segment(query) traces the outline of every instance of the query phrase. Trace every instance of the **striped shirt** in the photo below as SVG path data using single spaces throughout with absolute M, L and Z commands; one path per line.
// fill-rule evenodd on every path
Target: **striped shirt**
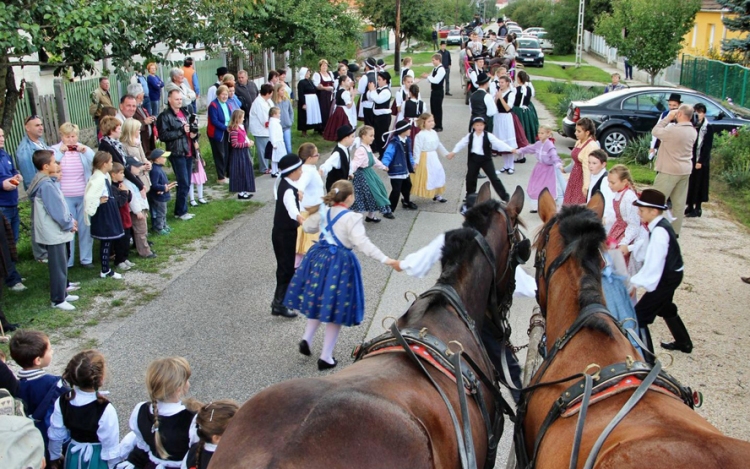
M 84 196 L 86 183 L 83 164 L 81 160 L 81 155 L 76 151 L 65 151 L 60 163 L 62 174 L 60 181 L 61 190 L 65 197 L 80 197 Z

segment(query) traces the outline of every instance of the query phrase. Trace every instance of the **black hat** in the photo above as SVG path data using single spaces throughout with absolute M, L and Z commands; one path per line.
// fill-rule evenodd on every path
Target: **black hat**
M 135 158 L 131 157 L 127 157 L 125 161 L 126 163 L 125 167 L 140 167 L 144 165 L 141 161 Z
M 386 82 L 390 83 L 391 79 L 391 78 L 390 74 L 386 71 L 379 71 L 377 75 L 384 79 Z
M 377 60 L 372 57 L 366 58 L 365 65 L 370 68 L 375 68 L 377 65 Z
M 302 161 L 297 154 L 291 153 L 281 158 L 278 164 L 279 171 L 281 175 L 285 175 L 290 173 L 302 165 Z
M 148 159 L 154 161 L 159 158 L 161 157 L 165 157 L 165 158 L 171 155 L 171 152 L 169 152 L 159 149 L 155 149 L 149 154 Z
M 471 119 L 471 123 L 472 125 L 477 122 L 482 122 L 480 123 L 486 124 L 486 121 L 484 117 L 482 116 L 476 116 Z
M 377 60 L 376 64 L 381 67 L 385 65 L 385 63 L 383 59 L 382 58 Z
M 666 198 L 664 194 L 658 190 L 652 189 L 645 189 L 641 194 L 638 200 L 634 201 L 632 205 L 638 206 L 654 208 L 662 210 L 666 210 L 667 208 Z
M 216 73 L 217 77 L 219 77 L 225 75 L 228 73 L 228 68 L 223 66 L 218 68 L 217 69 Z
M 347 137 L 351 135 L 355 132 L 355 130 L 352 126 L 348 124 L 344 124 L 337 129 L 337 141 L 340 141 Z
M 446 41 L 444 40 L 443 39 L 440 43 L 440 45 L 446 45 Z
M 489 82 L 490 81 L 490 77 L 484 72 L 480 72 L 477 77 L 476 81 L 477 85 L 481 85 Z
M 677 93 L 671 93 L 669 97 L 668 101 L 673 101 L 677 102 L 681 104 L 681 95 Z
M 348 69 L 349 72 L 354 73 L 358 72 L 360 69 L 360 68 L 356 63 L 352 63 L 347 65 Z
M 341 59 L 340 61 L 339 59 L 339 64 L 341 64 L 348 65 L 349 63 L 348 59 Z
M 407 119 L 398 120 L 394 128 L 394 133 L 399 134 L 406 130 L 411 128 L 411 121 Z
M 486 56 L 480 54 L 473 57 L 475 61 L 476 60 L 483 60 L 483 61 L 487 59 Z

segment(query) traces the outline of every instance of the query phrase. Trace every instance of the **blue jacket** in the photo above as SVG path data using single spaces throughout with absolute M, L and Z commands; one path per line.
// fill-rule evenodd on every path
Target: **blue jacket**
M 45 450 L 48 446 L 48 439 L 47 432 L 50 425 L 50 419 L 54 409 L 54 403 L 58 398 L 69 390 L 62 382 L 61 377 L 45 373 L 40 370 L 40 373 L 36 373 L 31 377 L 27 378 L 23 377 L 19 379 L 18 393 L 16 397 L 20 398 L 26 405 L 27 414 L 34 420 L 34 423 L 41 433 L 45 444 Z
M 149 191 L 152 200 L 159 202 L 166 202 L 171 199 L 171 195 L 166 186 L 169 182 L 166 173 L 164 172 L 163 165 L 153 163 L 150 173 L 151 187 Z M 157 192 L 163 192 L 160 194 Z
M 22 175 L 25 189 L 28 189 L 29 185 L 36 174 L 37 170 L 34 166 L 32 158 L 34 152 L 42 148 L 34 144 L 27 135 L 23 137 L 16 150 L 16 160 L 18 165 L 18 169 Z M 44 148 L 45 149 L 50 149 L 42 137 L 39 141 Z
M 145 75 L 140 74 L 142 75 L 136 75 L 137 80 L 138 82 L 142 87 L 144 91 L 144 104 L 149 102 L 150 100 L 150 94 L 148 84 L 148 80 Z
M 394 137 L 388 144 L 382 157 L 381 162 L 388 167 L 388 171 L 389 177 L 408 175 L 410 173 L 414 173 L 414 164 L 411 141 L 410 137 L 407 137 L 405 142 L 401 142 L 400 138 Z
M 227 131 L 227 127 L 225 117 L 218 99 L 218 98 L 209 103 L 207 113 L 208 117 L 207 128 L 207 135 L 211 140 L 221 141 Z M 235 108 L 233 104 L 228 100 L 226 104 L 231 119 L 231 115 L 235 109 L 239 109 L 239 107 Z
M 159 101 L 161 96 L 161 90 L 165 85 L 164 83 L 158 76 L 149 74 L 147 78 L 148 88 L 148 94 L 150 101 Z
M 0 148 L 0 184 L 18 174 L 18 172 L 15 168 L 12 157 L 4 150 Z M 18 205 L 18 190 L 16 189 L 9 191 L 0 188 L 0 206 L 7 207 L 14 207 Z

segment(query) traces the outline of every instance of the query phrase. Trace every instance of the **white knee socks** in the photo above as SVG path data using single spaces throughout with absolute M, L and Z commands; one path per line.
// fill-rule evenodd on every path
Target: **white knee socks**
M 203 199 L 204 197 L 204 184 L 197 184 L 198 192 L 198 197 L 199 199 Z
M 312 345 L 313 338 L 320 324 L 320 320 L 308 319 L 307 321 L 306 328 L 304 333 L 303 338 L 308 344 L 308 345 Z
M 504 161 L 504 169 L 514 169 L 514 161 L 515 155 L 513 154 L 505 154 L 503 155 Z
M 333 353 L 341 327 L 341 325 L 331 323 L 327 323 L 325 331 L 324 343 L 320 358 L 324 361 L 330 364 L 334 363 L 333 357 Z

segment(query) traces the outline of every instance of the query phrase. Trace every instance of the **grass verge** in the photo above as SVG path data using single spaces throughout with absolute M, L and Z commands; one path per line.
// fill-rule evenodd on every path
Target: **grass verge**
M 712 177 L 710 183 L 710 196 L 712 201 L 718 201 L 720 205 L 726 208 L 727 210 L 735 219 L 746 227 L 750 228 L 750 190 L 746 189 L 735 190 L 731 188 L 723 181 L 717 177 Z
M 563 55 L 557 55 L 549 54 L 545 53 L 545 59 L 550 61 L 561 62 L 571 63 L 575 63 L 577 57 L 573 54 Z M 583 63 L 587 63 L 585 59 L 581 58 Z
M 564 116 L 559 115 L 558 108 L 563 95 L 550 92 L 550 86 L 553 82 L 537 80 L 533 82 L 536 92 L 535 96 L 556 119 L 557 125 L 557 130 L 562 129 L 562 121 Z
M 598 82 L 604 84 L 609 83 L 611 79 L 610 75 L 606 72 L 594 66 L 584 65 L 578 68 L 571 66 L 562 66 L 546 62 L 543 68 L 526 67 L 525 70 L 532 76 L 542 76 L 560 79 L 570 81 L 587 81 Z

